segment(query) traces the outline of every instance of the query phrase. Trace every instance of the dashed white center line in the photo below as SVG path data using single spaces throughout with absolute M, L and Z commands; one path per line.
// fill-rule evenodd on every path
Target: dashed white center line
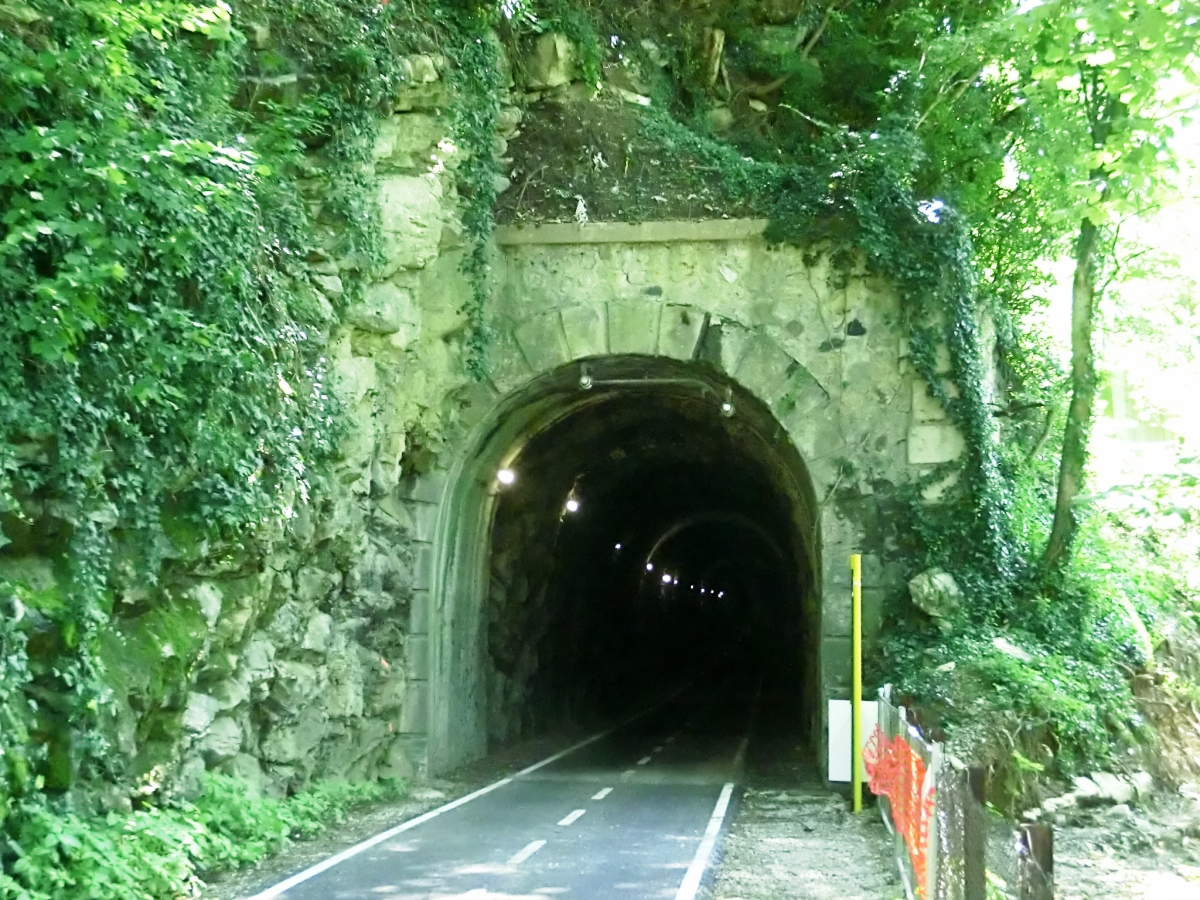
M 613 789 L 610 787 L 605 787 L 592 796 L 591 799 L 596 800 L 602 800 L 611 793 Z
M 576 809 L 557 823 L 560 826 L 569 826 L 575 822 L 586 813 L 586 809 Z
M 657 753 L 661 752 L 664 748 L 664 745 L 659 745 L 654 748 L 653 749 L 652 753 Z
M 623 772 L 621 778 L 622 781 L 629 781 L 636 773 L 636 769 L 628 769 Z
M 521 850 L 508 860 L 508 865 L 517 866 L 529 859 L 535 853 L 546 845 L 547 841 L 545 839 L 532 841 Z
M 635 765 L 642 766 L 646 765 L 651 762 L 651 756 L 647 755 L 638 761 Z

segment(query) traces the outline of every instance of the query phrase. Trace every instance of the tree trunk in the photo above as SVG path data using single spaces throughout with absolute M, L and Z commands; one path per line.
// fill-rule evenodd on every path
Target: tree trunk
M 1077 525 L 1073 504 L 1083 484 L 1088 456 L 1088 441 L 1092 421 L 1096 384 L 1095 361 L 1092 343 L 1095 315 L 1096 293 L 1095 260 L 1098 229 L 1090 219 L 1085 218 L 1082 223 L 1076 249 L 1072 296 L 1071 335 L 1071 400 L 1067 415 L 1052 529 L 1042 559 L 1043 570 L 1047 573 L 1059 572 L 1068 560 Z

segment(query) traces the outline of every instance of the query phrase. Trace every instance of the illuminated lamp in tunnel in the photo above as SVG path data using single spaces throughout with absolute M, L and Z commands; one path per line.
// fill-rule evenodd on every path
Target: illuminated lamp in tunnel
M 496 474 L 496 479 L 501 485 L 508 486 L 513 484 L 516 479 L 516 474 L 512 469 L 506 468 L 501 468 Z
M 664 573 L 661 578 L 663 584 L 672 584 L 672 576 L 667 573 Z
M 580 508 L 580 504 L 578 500 L 572 497 L 566 501 L 565 508 L 566 512 L 571 513 L 577 512 Z
M 646 571 L 651 572 L 654 570 L 654 566 L 652 562 L 647 562 L 646 565 Z

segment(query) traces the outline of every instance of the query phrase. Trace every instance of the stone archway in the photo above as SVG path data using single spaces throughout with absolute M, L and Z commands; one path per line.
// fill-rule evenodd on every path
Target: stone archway
M 475 423 L 451 463 L 409 483 L 405 497 L 416 505 L 420 550 L 410 649 L 411 702 L 404 729 L 435 772 L 485 752 L 484 689 L 474 673 L 481 671 L 484 642 L 476 609 L 486 581 L 488 531 L 494 506 L 486 476 L 537 434 L 578 407 L 561 392 L 578 392 L 579 363 L 636 359 L 683 367 L 712 379 L 713 387 L 732 386 L 764 411 L 764 438 L 791 449 L 808 474 L 803 500 L 814 536 L 808 543 L 816 587 L 819 702 L 811 710 L 815 743 L 823 743 L 824 700 L 847 695 L 849 672 L 848 555 L 859 550 L 866 554 L 865 594 L 868 647 L 877 628 L 884 586 L 900 581 L 887 559 L 895 547 L 885 513 L 894 487 L 959 453 L 952 430 L 907 369 L 897 298 L 887 285 L 861 271 L 838 269 L 827 255 L 770 247 L 760 238 L 761 223 L 714 222 L 621 226 L 555 226 L 502 232 L 497 282 L 489 314 L 493 335 L 489 385 L 463 393 L 463 418 Z

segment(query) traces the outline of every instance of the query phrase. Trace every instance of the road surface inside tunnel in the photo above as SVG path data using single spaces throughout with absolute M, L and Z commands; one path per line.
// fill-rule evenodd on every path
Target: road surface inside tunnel
M 392 829 L 389 837 L 358 852 L 345 851 L 340 862 L 306 878 L 304 872 L 256 896 L 255 900 L 467 900 L 533 900 L 558 896 L 580 900 L 627 897 L 691 900 L 705 875 L 735 791 L 757 705 L 756 685 L 744 677 L 724 680 L 711 676 L 687 686 L 656 708 L 599 737 L 459 801 L 408 830 Z

